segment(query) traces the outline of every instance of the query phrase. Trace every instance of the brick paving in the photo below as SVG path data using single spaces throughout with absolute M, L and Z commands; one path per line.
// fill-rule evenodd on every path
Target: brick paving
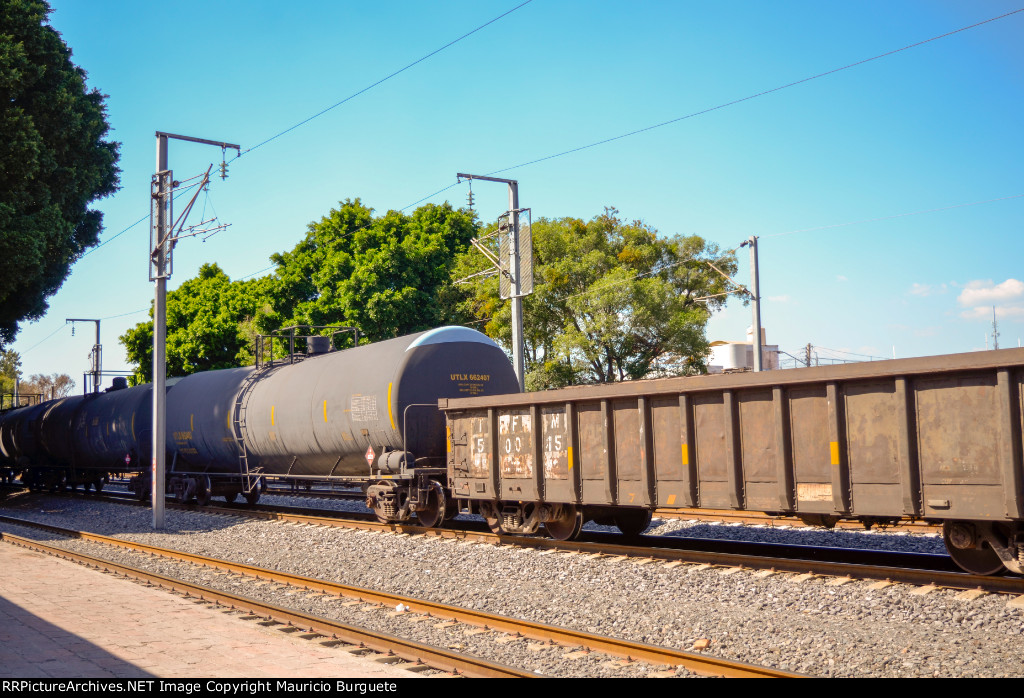
M 151 588 L 50 556 L 0 542 L 0 678 L 364 678 L 381 679 L 410 678 L 417 674 L 277 631 L 155 588 Z

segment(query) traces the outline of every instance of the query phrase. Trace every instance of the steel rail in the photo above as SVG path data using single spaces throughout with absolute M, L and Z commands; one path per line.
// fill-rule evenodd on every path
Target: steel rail
M 730 677 L 794 678 L 802 675 L 714 657 L 537 623 L 464 608 L 297 575 L 148 545 L 4 516 L 0 516 L 0 521 L 24 525 L 67 536 L 178 560 L 266 580 L 362 601 L 371 604 L 390 606 L 403 605 L 418 614 L 448 619 L 479 627 L 568 646 L 582 646 L 589 650 L 636 661 L 685 667 L 699 674 Z
M 451 673 L 480 678 L 531 678 L 537 676 L 530 672 L 394 636 L 376 632 L 299 611 L 265 603 L 246 597 L 190 583 L 79 553 L 74 553 L 61 548 L 11 534 L 0 533 L 0 540 L 38 551 L 90 565 L 154 584 L 188 596 L 197 596 L 199 600 L 227 606 L 301 629 L 307 629 L 308 634 L 321 635 L 332 641 L 341 641 L 391 656 L 395 656 L 415 664 L 422 664 Z
M 504 542 L 524 547 L 548 549 L 614 558 L 667 560 L 716 566 L 734 567 L 826 576 L 884 580 L 924 586 L 933 586 L 957 589 L 978 589 L 994 593 L 1024 594 L 1024 578 L 1013 576 L 981 576 L 959 571 L 928 570 L 848 562 L 759 556 L 715 551 L 663 548 L 646 545 L 622 545 L 577 541 L 559 541 L 542 537 L 499 535 L 490 532 L 448 528 L 425 528 L 412 524 L 379 522 L 371 516 L 362 521 L 339 517 L 242 508 L 208 507 L 201 510 L 208 513 L 251 517 L 316 525 L 339 526 L 368 530 L 418 534 L 495 544 Z M 346 516 L 359 514 L 345 511 Z

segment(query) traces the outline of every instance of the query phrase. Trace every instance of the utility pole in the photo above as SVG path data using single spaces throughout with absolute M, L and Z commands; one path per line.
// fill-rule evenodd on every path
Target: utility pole
M 993 328 L 993 349 L 998 351 L 999 347 L 998 341 L 999 333 L 997 328 L 996 313 L 996 309 L 993 305 L 993 320 L 992 324 Z
M 512 302 L 512 330 L 513 364 L 521 392 L 525 389 L 525 371 L 523 329 L 522 297 L 532 291 L 532 277 L 528 284 L 522 275 L 523 254 L 530 251 L 525 249 L 521 255 L 520 244 L 518 182 L 515 180 L 457 173 L 457 178 L 470 180 L 474 179 L 508 184 L 509 193 L 509 222 L 507 234 L 507 246 L 509 257 L 509 267 L 507 272 L 499 269 L 499 273 L 507 273 L 511 286 L 509 296 Z M 530 288 L 525 290 L 524 285 Z
M 811 366 L 812 344 L 808 343 L 805 348 L 805 358 L 806 366 L 809 367 Z
M 172 172 L 168 166 L 168 140 L 174 139 L 221 147 L 222 153 L 229 148 L 241 153 L 239 145 L 156 131 L 156 172 L 152 178 L 151 212 L 150 280 L 155 282 L 154 322 L 152 446 L 152 487 L 153 529 L 164 529 L 164 512 L 166 464 L 166 284 L 173 270 L 172 253 L 177 238 L 172 237 L 176 223 L 172 215 L 173 190 L 175 186 Z M 195 195 L 180 219 L 184 219 L 195 200 Z M 222 162 L 221 169 L 222 177 L 226 177 L 226 163 Z M 204 188 L 200 185 L 196 194 Z
M 752 236 L 747 240 L 740 244 L 740 247 L 750 245 L 751 286 L 753 313 L 754 337 L 752 346 L 753 354 L 753 371 L 758 372 L 762 371 L 762 353 L 760 307 L 759 302 L 758 263 L 757 248 L 757 236 Z
M 92 392 L 99 393 L 102 371 L 102 362 L 101 357 L 102 347 L 100 341 L 100 319 L 84 319 L 68 318 L 65 323 L 86 322 L 94 322 L 96 331 L 95 342 L 90 357 L 90 373 L 92 377 Z M 84 394 L 89 391 L 83 386 Z

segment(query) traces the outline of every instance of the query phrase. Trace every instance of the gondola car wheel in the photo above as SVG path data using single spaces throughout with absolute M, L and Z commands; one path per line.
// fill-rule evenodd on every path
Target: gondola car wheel
M 970 573 L 984 576 L 999 575 L 1005 573 L 1006 569 L 998 555 L 992 548 L 986 545 L 980 548 L 973 547 L 967 548 L 957 548 L 951 540 L 951 536 L 955 537 L 954 531 L 958 523 L 953 521 L 946 521 L 943 525 L 943 539 L 950 557 L 960 568 Z
M 643 533 L 650 525 L 653 516 L 649 510 L 639 509 L 623 509 L 618 511 L 614 515 L 614 523 L 624 535 L 631 537 L 636 537 Z
M 582 512 L 577 509 L 574 505 L 563 505 L 562 510 L 562 515 L 558 520 L 545 522 L 544 526 L 547 532 L 553 539 L 557 540 L 568 541 L 576 539 L 581 531 L 583 523 Z

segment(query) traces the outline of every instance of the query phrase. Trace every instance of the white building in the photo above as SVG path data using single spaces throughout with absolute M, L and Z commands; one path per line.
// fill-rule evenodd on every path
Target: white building
M 753 327 L 747 329 L 747 338 L 745 342 L 719 340 L 710 343 L 711 353 L 708 364 L 708 373 L 717 373 L 752 370 L 754 365 Z M 779 352 L 778 345 L 767 345 L 765 328 L 761 327 L 762 358 L 762 370 L 779 370 Z

